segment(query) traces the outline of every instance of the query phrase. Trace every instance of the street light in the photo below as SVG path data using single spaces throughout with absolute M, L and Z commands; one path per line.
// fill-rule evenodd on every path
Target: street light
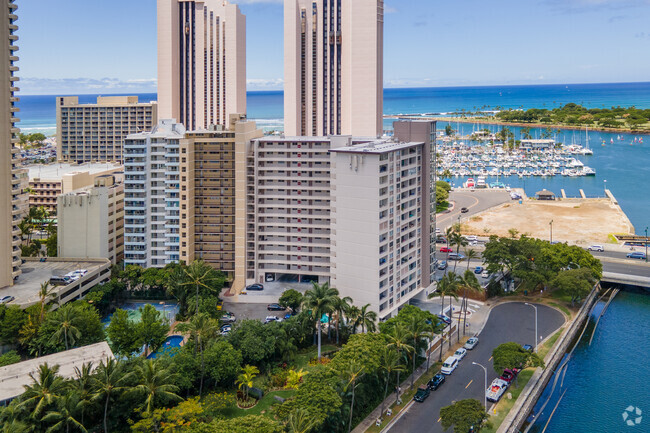
M 605 196 L 607 196 L 606 192 L 607 190 L 606 184 L 607 180 L 604 180 L 604 186 Z
M 487 395 L 486 397 L 487 389 L 487 370 L 482 364 L 474 362 L 472 362 L 472 365 L 476 365 L 481 367 L 484 370 L 485 374 L 485 378 L 484 397 L 484 402 L 485 410 L 487 413 Z
M 645 230 L 645 261 L 648 262 L 648 227 L 646 227 Z
M 527 305 L 533 307 L 535 311 L 535 353 L 537 353 L 538 339 L 538 323 L 537 306 L 529 303 L 525 303 L 525 305 Z
M 550 226 L 550 242 L 552 245 L 553 241 L 553 220 L 551 220 L 549 224 Z

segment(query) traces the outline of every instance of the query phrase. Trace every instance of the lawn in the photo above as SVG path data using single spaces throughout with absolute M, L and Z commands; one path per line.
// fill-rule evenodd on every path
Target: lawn
M 309 371 L 312 367 L 309 366 L 309 361 L 316 358 L 318 351 L 316 346 L 310 348 L 300 352 L 296 357 L 293 362 L 296 370 L 305 369 L 303 370 Z M 325 353 L 334 351 L 339 348 L 333 344 L 321 345 L 321 353 Z
M 249 415 L 262 415 L 271 416 L 271 412 L 270 409 L 275 405 L 281 403 L 273 397 L 278 396 L 287 399 L 294 396 L 296 392 L 295 390 L 281 390 L 279 391 L 273 391 L 264 395 L 257 405 L 249 409 L 242 409 L 235 407 L 223 413 L 229 418 L 239 417 Z
M 481 433 L 492 433 L 496 432 L 507 415 L 514 405 L 517 399 L 527 384 L 536 369 L 530 368 L 524 370 L 519 374 L 517 388 L 513 385 L 495 406 L 496 413 L 491 411 L 489 421 L 491 426 L 481 429 Z M 512 394 L 512 399 L 507 398 L 508 393 Z
M 553 346 L 554 346 L 558 339 L 561 335 L 563 331 L 562 329 L 558 331 L 538 348 L 538 354 L 543 360 Z
M 572 317 L 572 313 L 571 312 L 566 306 L 553 302 L 549 302 L 549 305 L 559 309 L 560 310 L 564 313 L 570 318 Z

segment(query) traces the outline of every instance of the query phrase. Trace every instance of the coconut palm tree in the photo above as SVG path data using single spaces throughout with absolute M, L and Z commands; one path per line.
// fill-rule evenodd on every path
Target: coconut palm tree
M 198 314 L 199 310 L 199 291 L 201 287 L 209 291 L 214 290 L 213 285 L 218 280 L 218 276 L 213 268 L 207 264 L 202 260 L 196 260 L 184 269 L 184 271 L 186 282 L 179 284 L 182 286 L 194 286 L 196 293 L 196 307 L 195 314 Z
M 151 415 L 156 408 L 156 405 L 162 402 L 166 403 L 172 401 L 182 401 L 183 399 L 176 394 L 178 387 L 172 383 L 175 377 L 169 370 L 165 368 L 161 362 L 153 359 L 148 359 L 137 365 L 133 371 L 129 376 L 138 378 L 138 385 L 134 386 L 129 392 L 135 394 L 143 395 L 145 399 L 143 403 L 143 415 Z
M 456 254 L 459 254 L 460 248 L 468 245 L 468 241 L 460 232 L 460 230 L 454 230 L 451 235 L 449 241 L 450 245 L 456 247 Z M 454 260 L 454 272 L 456 272 L 456 267 L 459 260 Z
M 355 392 L 357 385 L 357 381 L 365 374 L 364 367 L 357 361 L 352 361 L 348 366 L 345 372 L 346 380 L 346 384 L 344 387 L 344 392 L 347 392 L 348 388 L 351 388 L 352 393 L 351 398 L 350 413 L 348 429 L 348 433 L 352 432 L 351 431 L 352 421 L 354 408 L 355 396 Z
M 58 343 L 63 339 L 65 343 L 66 350 L 75 345 L 77 339 L 81 337 L 81 332 L 78 327 L 81 319 L 74 304 L 67 304 L 59 309 L 53 314 L 48 316 L 48 320 L 52 322 L 56 327 L 57 331 L 52 334 L 50 341 Z
M 463 335 L 465 335 L 466 322 L 467 314 L 467 292 L 481 292 L 483 289 L 476 276 L 472 271 L 468 269 L 461 278 L 459 282 L 459 288 L 463 290 L 463 300 L 462 304 L 463 322 Z
M 247 365 L 242 368 L 242 373 L 238 377 L 236 381 L 239 389 L 243 392 L 245 400 L 248 400 L 248 391 L 253 385 L 253 381 L 255 377 L 259 374 L 259 369 L 255 366 Z
M 321 332 L 322 326 L 321 319 L 323 315 L 329 313 L 333 309 L 335 302 L 335 298 L 338 292 L 336 290 L 329 287 L 329 283 L 325 283 L 321 285 L 313 281 L 313 288 L 306 291 L 303 301 L 303 308 L 310 310 L 317 322 L 317 333 L 318 359 L 320 362 L 321 356 Z
M 65 381 L 58 375 L 59 367 L 58 365 L 51 367 L 46 363 L 40 365 L 35 373 L 28 374 L 32 380 L 32 384 L 25 386 L 25 391 L 22 396 L 22 401 L 19 405 L 19 409 L 27 409 L 33 419 L 40 420 L 43 414 L 49 409 L 53 407 L 64 394 L 66 386 Z
M 368 332 L 376 332 L 376 327 L 377 313 L 369 309 L 371 304 L 367 304 L 362 306 L 360 310 L 359 315 L 357 319 L 357 323 L 362 327 L 362 333 L 366 333 L 366 328 Z
M 113 358 L 107 358 L 106 361 L 102 361 L 98 366 L 93 377 L 93 386 L 94 390 L 93 401 L 104 401 L 104 412 L 103 419 L 104 433 L 108 433 L 107 420 L 108 416 L 110 399 L 125 390 L 124 383 L 125 377 L 119 364 Z
M 40 306 L 40 321 L 43 322 L 45 314 L 45 308 L 49 301 L 54 299 L 58 296 L 55 292 L 55 288 L 53 287 L 50 288 L 50 285 L 49 281 L 44 281 L 46 282 L 41 283 L 40 288 L 38 294 Z
M 348 310 L 346 314 L 346 315 L 348 322 L 352 324 L 352 334 L 356 333 L 357 325 L 358 327 L 358 322 L 357 322 L 360 314 L 360 310 L 357 306 L 351 305 Z
M 388 347 L 393 348 L 397 351 L 400 362 L 403 356 L 410 353 L 415 349 L 409 344 L 410 338 L 410 334 L 404 325 L 398 322 L 387 336 L 389 342 Z M 399 400 L 400 384 L 399 377 L 401 372 L 397 369 L 397 371 L 396 404 Z
M 469 270 L 470 265 L 470 261 L 478 259 L 482 256 L 475 249 L 469 248 L 464 250 L 464 254 L 467 261 L 467 270 Z
M 77 367 L 74 368 L 75 374 L 75 380 L 72 381 L 70 385 L 71 390 L 77 394 L 78 398 L 77 409 L 81 411 L 80 421 L 83 426 L 84 422 L 85 411 L 93 405 L 92 400 L 93 395 L 92 382 L 92 370 L 93 372 L 92 362 L 82 364 L 81 369 Z
M 349 297 L 343 297 L 343 298 L 336 296 L 333 307 L 336 314 L 336 344 L 339 345 L 340 343 L 340 323 L 341 319 L 349 310 L 353 300 Z
M 443 276 L 441 280 L 437 283 L 436 291 L 430 295 L 430 297 L 437 296 L 441 297 L 441 315 L 444 315 L 444 303 L 445 297 L 450 296 L 450 307 L 451 305 L 451 298 L 458 300 L 458 293 L 459 279 L 458 275 L 452 272 Z M 453 319 L 453 313 L 454 312 L 450 311 L 449 319 Z M 449 339 L 449 344 L 451 349 L 451 339 Z
M 428 341 L 428 346 L 431 346 L 431 342 L 435 337 L 435 336 L 441 332 L 439 322 L 435 320 L 430 322 L 425 322 L 424 334 Z M 427 365 L 426 370 L 428 374 L 430 362 L 430 356 L 431 352 L 429 350 L 427 353 Z M 442 341 L 441 344 L 442 346 Z
M 390 379 L 392 373 L 404 371 L 404 367 L 401 363 L 400 355 L 395 348 L 386 346 L 381 354 L 380 363 L 380 369 L 385 372 L 386 376 L 384 395 L 382 401 L 380 416 L 383 416 L 385 404 L 384 403 L 387 396 Z M 397 386 L 399 386 L 399 375 L 398 380 Z
M 47 429 L 48 433 L 52 432 L 63 431 L 70 433 L 70 431 L 80 431 L 84 433 L 87 433 L 87 430 L 81 422 L 75 416 L 79 402 L 79 396 L 73 392 L 69 392 L 68 394 L 60 399 L 57 409 L 50 411 L 43 417 L 42 421 L 49 423 L 54 423 L 51 427 Z
M 314 429 L 316 425 L 316 421 L 306 410 L 302 408 L 298 408 L 290 413 L 287 421 L 287 425 L 289 429 L 289 433 L 308 433 Z
M 203 386 L 205 369 L 204 350 L 210 340 L 215 337 L 217 333 L 218 325 L 215 320 L 210 318 L 206 314 L 200 313 L 194 316 L 193 316 L 189 323 L 180 324 L 176 327 L 178 331 L 184 333 L 189 333 L 191 338 L 194 342 L 195 355 L 198 348 L 201 358 L 201 378 L 200 383 L 199 396 L 202 396 L 202 390 Z
M 411 376 L 411 388 L 415 387 L 414 386 L 414 381 L 416 362 L 417 357 L 419 352 L 418 349 L 418 344 L 420 340 L 426 336 L 426 324 L 425 320 L 420 317 L 413 315 L 411 319 L 407 324 L 407 330 L 413 342 L 413 346 L 414 350 L 412 356 L 412 370 L 413 374 Z

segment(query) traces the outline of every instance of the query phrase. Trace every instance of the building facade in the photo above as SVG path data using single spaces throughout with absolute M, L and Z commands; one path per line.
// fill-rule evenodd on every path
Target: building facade
M 138 96 L 113 96 L 109 97 L 98 97 L 96 104 L 79 104 L 79 97 L 56 97 L 57 135 L 57 160 L 64 162 L 74 162 L 78 163 L 102 161 L 123 161 L 123 140 L 129 134 L 148 131 L 157 123 L 157 106 L 156 102 L 144 103 L 138 103 Z
M 246 201 L 247 196 L 246 157 L 246 150 L 252 140 L 261 136 L 263 131 L 257 130 L 254 122 L 246 122 L 244 116 L 231 115 L 230 127 L 226 130 L 199 131 L 187 132 L 180 145 L 181 152 L 180 157 L 181 192 L 180 259 L 187 263 L 200 259 L 226 274 L 232 282 L 232 287 L 236 290 L 242 290 L 246 281 L 245 262 Z
M 76 190 L 93 186 L 96 178 L 106 175 L 119 175 L 123 170 L 123 166 L 115 163 L 100 164 L 96 163 L 81 165 L 63 163 L 43 164 L 28 166 L 29 180 L 29 207 L 45 207 L 52 215 L 57 213 L 57 197 L 61 194 L 69 193 Z
M 284 114 L 285 132 L 288 136 L 326 136 L 330 135 L 381 136 L 383 129 L 383 39 L 384 0 L 284 0 L 285 25 L 284 48 L 285 68 Z
M 237 5 L 231 4 L 225 0 L 158 0 L 158 92 L 160 119 L 175 119 L 189 130 L 208 129 L 210 125 L 221 125 L 227 129 L 230 114 L 246 113 L 246 22 Z
M 124 195 L 125 222 L 124 227 L 124 260 L 126 265 L 134 264 L 144 267 L 161 267 L 179 260 L 180 199 L 179 190 L 179 157 L 180 141 L 185 135 L 185 127 L 170 120 L 161 120 L 155 128 L 150 132 L 129 135 L 125 140 L 124 150 L 125 154 L 124 169 L 125 178 Z
M 3 42 L 0 52 L 2 58 L 0 65 L 0 126 L 0 288 L 12 285 L 14 281 L 20 274 L 21 255 L 20 244 L 21 240 L 18 225 L 22 218 L 26 209 L 26 197 L 24 190 L 25 171 L 20 168 L 19 162 L 16 157 L 20 151 L 18 147 L 18 136 L 19 130 L 15 125 L 19 120 L 14 114 L 20 110 L 15 106 L 18 99 L 14 94 L 19 90 L 16 84 L 19 78 L 13 75 L 19 70 L 15 63 L 19 60 L 15 53 L 18 49 L 16 42 L 18 38 L 16 32 L 18 28 L 14 22 L 18 19 L 15 13 L 17 7 L 12 0 L 5 0 L 0 15 L 2 22 L 0 38 Z
M 73 258 L 107 258 L 114 264 L 120 263 L 123 259 L 124 243 L 124 186 L 122 182 L 116 182 L 115 176 L 106 175 L 96 178 L 94 187 L 65 194 L 59 196 L 57 202 L 57 214 L 58 222 L 57 229 L 58 257 Z

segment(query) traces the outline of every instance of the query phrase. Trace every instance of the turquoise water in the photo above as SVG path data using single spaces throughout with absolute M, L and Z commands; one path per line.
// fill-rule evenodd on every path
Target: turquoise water
M 161 304 L 158 302 L 143 302 L 128 302 L 116 307 L 128 312 L 129 319 L 130 319 L 136 322 L 140 320 L 140 315 L 139 308 L 144 308 L 145 305 L 152 305 L 161 313 L 161 317 L 166 318 L 171 325 L 175 321 L 175 317 L 179 310 L 178 304 L 174 302 L 165 302 Z M 109 325 L 112 317 L 112 314 L 104 318 L 102 321 L 105 327 Z
M 173 351 L 175 349 L 180 348 L 181 344 L 185 337 L 178 335 L 173 335 L 168 337 L 167 338 L 161 348 L 157 351 L 147 356 L 147 359 L 155 359 L 168 353 Z
M 621 432 L 640 433 L 650 432 L 650 371 L 648 364 L 650 333 L 650 294 L 620 292 L 599 323 L 592 345 L 588 345 L 590 336 L 588 331 L 576 348 L 565 375 L 562 390 L 559 381 L 550 401 L 530 432 L 541 433 L 561 394 L 566 390 L 562 400 L 546 429 L 546 433 L 617 433 Z M 622 413 L 630 406 L 641 409 L 642 417 L 640 424 L 629 427 L 623 420 Z M 537 412 L 550 393 L 552 379 L 536 408 Z M 599 314 L 603 306 L 599 306 L 594 313 Z

